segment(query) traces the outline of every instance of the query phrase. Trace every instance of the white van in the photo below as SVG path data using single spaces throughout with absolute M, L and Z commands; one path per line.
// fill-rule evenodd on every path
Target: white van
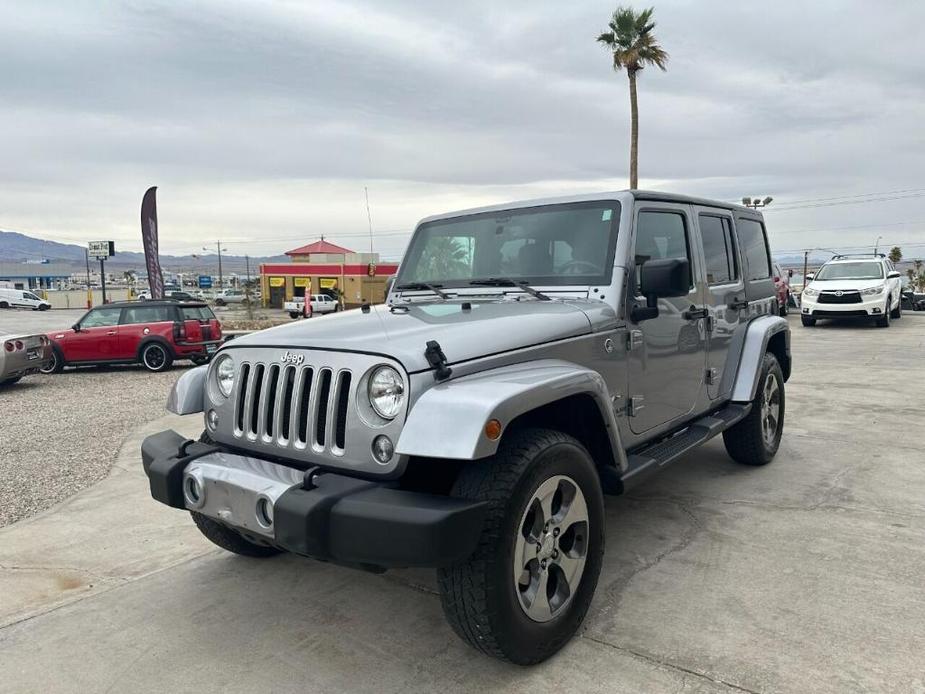
M 30 308 L 34 310 L 44 311 L 51 308 L 51 304 L 47 301 L 27 290 L 0 288 L 0 309 L 15 308 Z

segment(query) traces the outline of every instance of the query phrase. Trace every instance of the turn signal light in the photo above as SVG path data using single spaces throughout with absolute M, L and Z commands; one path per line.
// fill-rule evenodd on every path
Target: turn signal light
M 485 426 L 485 434 L 488 439 L 493 441 L 498 439 L 501 434 L 502 426 L 499 420 L 495 419 L 490 419 Z

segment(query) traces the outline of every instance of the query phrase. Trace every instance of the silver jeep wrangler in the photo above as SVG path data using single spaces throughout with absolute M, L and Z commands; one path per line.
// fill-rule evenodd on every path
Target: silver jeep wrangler
M 738 205 L 661 193 L 627 192 L 516 203 L 430 217 L 418 224 L 385 305 L 367 306 L 324 319 L 275 327 L 226 343 L 210 365 L 185 372 L 172 391 L 167 408 L 178 414 L 204 413 L 205 432 L 198 442 L 168 430 L 146 438 L 141 453 L 154 499 L 190 513 L 205 537 L 233 553 L 264 557 L 284 551 L 373 571 L 396 567 L 435 567 L 446 617 L 459 636 L 482 652 L 522 664 L 541 662 L 562 647 L 582 624 L 598 581 L 604 549 L 604 494 L 617 494 L 720 433 L 733 460 L 750 465 L 766 465 L 779 448 L 784 420 L 784 384 L 791 370 L 788 322 L 777 315 L 769 249 L 762 215 Z

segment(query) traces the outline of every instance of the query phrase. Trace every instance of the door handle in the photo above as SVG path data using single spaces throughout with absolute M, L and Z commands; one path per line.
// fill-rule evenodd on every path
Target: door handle
M 109 331 L 108 330 L 107 335 L 116 335 L 116 331 Z
M 704 307 L 698 308 L 691 306 L 688 310 L 682 313 L 682 317 L 686 320 L 695 320 L 705 318 L 709 315 L 707 308 Z
M 728 306 L 729 309 L 738 310 L 747 308 L 750 303 L 746 300 L 734 299 Z

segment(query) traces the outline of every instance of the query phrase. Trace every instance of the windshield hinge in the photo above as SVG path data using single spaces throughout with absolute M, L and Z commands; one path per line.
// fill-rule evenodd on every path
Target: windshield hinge
M 447 359 L 441 347 L 437 341 L 432 340 L 426 343 L 425 357 L 429 365 L 435 369 L 435 380 L 441 381 L 449 378 L 452 373 L 452 369 L 447 366 Z

